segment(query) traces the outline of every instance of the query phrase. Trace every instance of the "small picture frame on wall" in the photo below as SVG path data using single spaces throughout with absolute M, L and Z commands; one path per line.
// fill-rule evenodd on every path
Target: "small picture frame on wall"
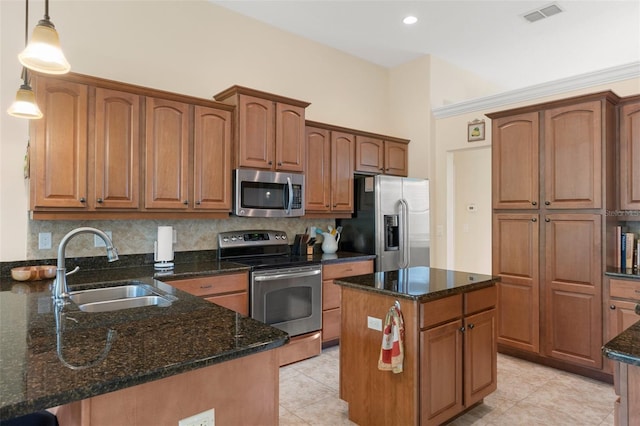
M 467 131 L 468 138 L 468 142 L 480 141 L 485 139 L 485 121 L 476 119 L 468 123 L 468 133 Z

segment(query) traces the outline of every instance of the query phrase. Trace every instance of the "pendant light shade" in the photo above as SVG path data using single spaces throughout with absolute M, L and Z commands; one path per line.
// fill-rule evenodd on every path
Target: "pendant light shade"
M 26 81 L 21 86 L 16 95 L 16 98 L 14 102 L 7 111 L 9 115 L 20 118 L 33 119 L 37 119 L 42 118 L 43 115 L 36 103 L 35 95 L 30 85 Z
M 60 46 L 59 37 L 54 25 L 50 20 L 48 14 L 48 0 L 45 0 L 45 14 L 43 19 L 39 21 L 33 32 L 31 39 L 24 50 L 18 56 L 19 60 L 22 65 L 32 70 L 49 74 L 64 74 L 70 71 L 70 65 L 64 55 Z

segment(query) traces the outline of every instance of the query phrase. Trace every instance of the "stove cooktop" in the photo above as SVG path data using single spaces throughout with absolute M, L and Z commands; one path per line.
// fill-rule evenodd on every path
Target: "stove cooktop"
M 249 266 L 253 269 L 297 267 L 318 264 L 322 262 L 306 256 L 292 255 L 286 232 L 270 230 L 250 230 L 246 231 L 233 231 L 218 233 L 218 255 L 219 259 L 233 262 Z

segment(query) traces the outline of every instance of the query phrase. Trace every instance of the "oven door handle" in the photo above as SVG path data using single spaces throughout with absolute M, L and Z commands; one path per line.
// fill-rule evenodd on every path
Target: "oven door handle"
M 283 279 L 298 278 L 309 277 L 321 274 L 321 270 L 314 270 L 312 271 L 301 272 L 295 273 L 287 273 L 268 275 L 254 275 L 254 281 L 270 281 Z

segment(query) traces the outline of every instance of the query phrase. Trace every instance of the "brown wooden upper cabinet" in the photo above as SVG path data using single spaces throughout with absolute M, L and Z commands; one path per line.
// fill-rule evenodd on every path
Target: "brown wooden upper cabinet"
M 226 217 L 231 207 L 231 165 L 232 107 L 208 100 L 189 97 L 73 73 L 62 76 L 34 75 L 34 87 L 44 118 L 31 123 L 30 175 L 32 215 L 34 219 L 65 219 L 170 218 L 188 212 L 193 217 Z
M 31 121 L 30 175 L 31 179 L 31 208 L 60 208 L 78 210 L 86 210 L 88 206 L 88 168 L 88 109 L 89 89 L 88 85 L 51 78 L 44 78 L 34 74 L 33 83 L 38 104 L 44 115 L 42 119 Z
M 355 171 L 363 173 L 382 174 L 401 176 L 408 176 L 408 141 L 395 141 L 380 139 L 375 137 L 358 135 L 356 137 L 355 160 Z
M 337 214 L 353 212 L 353 169 L 356 137 L 352 134 L 322 123 L 307 122 L 306 131 L 306 143 L 307 163 L 305 175 L 305 209 L 308 214 L 322 214 L 326 213 Z
M 234 149 L 234 168 L 252 168 L 282 171 L 305 172 L 305 109 L 309 103 L 251 89 L 237 85 L 213 96 L 216 100 L 236 106 L 236 137 Z
M 619 123 L 620 129 L 619 133 L 620 153 L 620 209 L 625 210 L 636 210 L 640 209 L 640 96 L 635 96 L 624 100 L 619 109 Z
M 584 98 L 581 102 L 576 100 L 521 109 L 489 114 L 492 119 L 493 169 L 493 209 L 538 209 L 542 205 L 549 209 L 598 209 L 603 207 L 603 192 L 606 181 L 601 178 L 604 165 L 604 151 L 608 149 L 604 141 L 609 140 L 615 131 L 613 102 L 618 101 L 615 95 L 608 96 L 607 92 Z

